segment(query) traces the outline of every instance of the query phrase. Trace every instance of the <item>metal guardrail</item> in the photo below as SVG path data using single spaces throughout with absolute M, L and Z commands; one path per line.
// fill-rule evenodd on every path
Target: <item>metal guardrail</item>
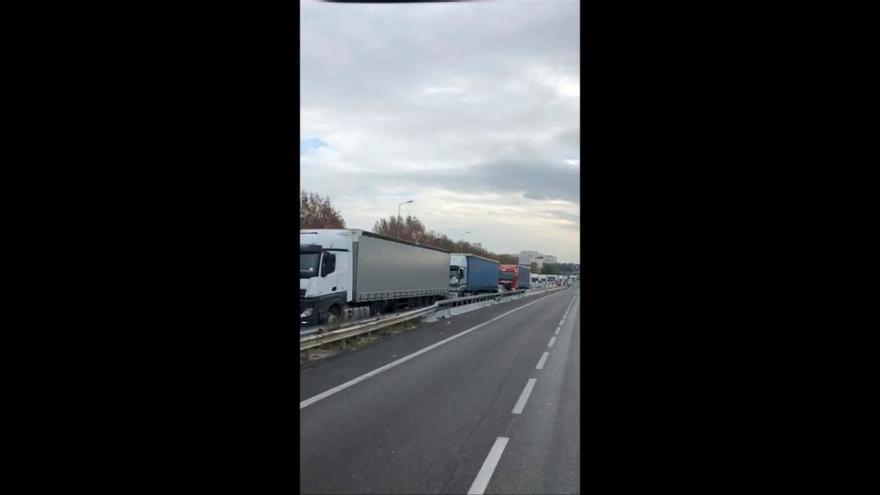
M 321 345 L 346 339 L 371 332 L 407 321 L 429 315 L 439 310 L 490 300 L 500 300 L 507 297 L 525 294 L 526 289 L 508 292 L 487 294 L 439 301 L 430 306 L 380 319 L 373 319 L 368 321 L 354 322 L 350 325 L 326 332 L 321 332 L 328 329 L 324 327 L 317 327 L 301 332 L 300 351 L 317 347 Z M 543 292 L 564 289 L 565 287 L 546 288 Z
M 526 293 L 526 289 L 520 289 L 522 290 L 498 293 L 491 293 L 443 300 L 437 303 L 439 307 L 455 307 L 488 300 L 498 300 L 503 298 Z
M 342 328 L 325 333 L 314 334 L 301 338 L 300 343 L 300 350 L 307 350 L 328 343 L 334 342 L 367 333 L 423 316 L 436 310 L 438 303 L 431 306 L 412 311 L 377 321 L 373 321 Z
M 501 293 L 493 293 L 457 298 L 448 299 L 435 303 L 436 309 L 459 306 L 492 299 L 499 300 L 497 299 L 525 293 L 525 290 L 514 291 Z M 341 330 L 356 325 L 367 323 L 368 321 L 377 323 L 400 315 L 399 314 L 394 316 L 374 317 L 367 320 L 344 322 L 334 330 Z M 321 325 L 308 328 L 300 331 L 300 336 L 303 337 L 331 330 L 327 325 Z

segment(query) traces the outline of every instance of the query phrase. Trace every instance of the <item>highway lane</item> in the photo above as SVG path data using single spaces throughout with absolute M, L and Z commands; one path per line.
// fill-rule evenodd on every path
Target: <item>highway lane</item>
M 408 332 L 381 336 L 379 340 L 366 347 L 357 349 L 353 347 L 347 351 L 316 361 L 301 371 L 300 388 L 300 402 L 347 381 L 449 337 L 511 310 L 525 305 L 553 293 L 539 294 L 482 308 L 475 311 L 457 315 L 453 318 L 441 320 L 434 324 L 421 323 L 418 327 Z
M 578 493 L 580 481 L 580 435 L 572 433 L 572 425 L 579 425 L 580 419 L 580 314 L 574 306 L 562 327 L 542 369 L 534 372 L 533 376 L 539 379 L 542 386 L 536 388 L 529 400 L 530 413 L 516 418 L 511 426 L 509 434 L 511 440 L 495 471 L 492 482 L 485 493 L 492 494 L 547 494 Z
M 372 347 L 334 357 L 324 364 L 301 374 L 302 400 L 452 335 L 488 321 L 484 326 L 301 409 L 300 486 L 301 493 L 467 493 L 473 486 L 490 451 L 500 437 L 509 438 L 495 470 L 484 487 L 488 494 L 515 491 L 525 493 L 575 493 L 578 487 L 579 419 L 578 358 L 579 319 L 573 306 L 558 336 L 553 332 L 578 291 L 571 289 L 475 311 L 444 322 L 423 323 L 413 332 L 392 337 Z M 535 379 L 528 398 L 523 401 L 524 388 L 531 378 Z M 548 353 L 541 370 L 535 368 L 544 352 Z M 526 472 L 518 467 L 523 463 L 537 463 Z M 523 402 L 520 414 L 512 414 L 516 403 Z M 521 308 L 494 321 L 490 320 L 516 308 Z M 548 347 L 549 339 L 556 337 L 553 347 Z

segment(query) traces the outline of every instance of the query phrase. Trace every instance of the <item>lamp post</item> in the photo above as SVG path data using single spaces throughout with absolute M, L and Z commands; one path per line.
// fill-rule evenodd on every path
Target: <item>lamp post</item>
M 400 221 L 401 216 L 400 211 L 402 205 L 411 203 L 415 202 L 412 200 L 410 200 L 399 204 L 398 209 L 398 217 L 397 215 L 398 222 L 397 235 L 400 236 L 399 231 L 400 231 L 400 227 L 401 219 Z
M 460 247 L 462 247 L 463 239 L 464 236 L 472 232 L 470 231 L 463 233 L 460 238 L 459 245 L 460 243 Z

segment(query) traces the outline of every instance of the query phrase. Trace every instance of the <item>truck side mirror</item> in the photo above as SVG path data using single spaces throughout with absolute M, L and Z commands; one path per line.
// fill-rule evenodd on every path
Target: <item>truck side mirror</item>
M 325 252 L 322 259 L 321 278 L 335 271 L 335 255 L 329 252 Z

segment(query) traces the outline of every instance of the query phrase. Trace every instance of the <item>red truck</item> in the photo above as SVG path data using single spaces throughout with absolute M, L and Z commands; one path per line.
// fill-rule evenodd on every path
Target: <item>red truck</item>
M 530 288 L 530 271 L 528 266 L 523 265 L 505 264 L 499 265 L 499 283 L 505 291 L 511 291 Z

